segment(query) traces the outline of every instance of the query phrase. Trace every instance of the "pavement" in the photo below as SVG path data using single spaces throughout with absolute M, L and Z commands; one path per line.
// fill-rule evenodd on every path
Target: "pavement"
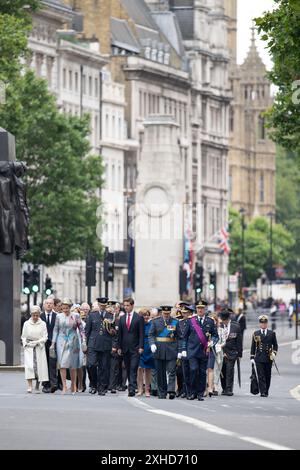
M 108 394 L 104 397 L 84 393 L 62 396 L 58 391 L 54 394 L 27 394 L 24 372 L 0 370 L 0 449 L 18 450 L 31 449 L 132 450 L 183 450 L 222 449 L 231 450 L 279 450 L 300 449 L 300 341 L 294 342 L 294 330 L 289 328 L 286 320 L 278 321 L 276 327 L 280 347 L 277 360 L 280 376 L 273 370 L 270 396 L 266 398 L 250 395 L 250 370 L 249 351 L 251 335 L 256 326 L 254 317 L 249 316 L 248 327 L 245 333 L 245 349 L 242 361 L 242 385 L 241 390 L 235 383 L 234 396 L 206 398 L 204 402 L 188 401 L 184 399 L 160 400 L 154 397 L 148 398 L 129 398 L 125 392 L 119 392 L 115 395 Z

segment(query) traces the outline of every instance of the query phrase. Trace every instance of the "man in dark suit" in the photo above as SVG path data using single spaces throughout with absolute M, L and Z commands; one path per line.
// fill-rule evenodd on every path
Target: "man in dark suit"
M 126 314 L 121 317 L 119 322 L 118 339 L 117 348 L 118 346 L 118 354 L 121 355 L 123 354 L 125 366 L 127 371 L 128 383 L 128 396 L 132 397 L 135 396 L 135 392 L 137 387 L 137 372 L 140 358 L 140 354 L 142 354 L 144 346 L 144 318 L 134 311 L 134 300 L 131 298 L 126 298 L 123 303 Z
M 190 400 L 198 399 L 199 402 L 204 400 L 203 396 L 206 389 L 207 378 L 208 348 L 214 346 L 218 341 L 218 335 L 215 323 L 211 318 L 207 316 L 205 310 L 207 306 L 207 302 L 201 299 L 196 306 L 196 310 L 197 314 L 188 320 L 184 333 L 182 357 L 187 357 L 189 361 L 191 388 L 191 395 L 187 398 Z
M 226 341 L 223 347 L 224 358 L 223 362 L 221 379 L 222 391 L 222 395 L 231 396 L 233 395 L 234 376 L 234 367 L 237 360 L 242 357 L 243 348 L 242 343 L 242 337 L 240 327 L 238 323 L 230 319 L 231 311 L 225 310 L 220 313 L 220 317 L 222 321 L 222 328 L 224 328 L 225 332 Z
M 239 313 L 236 315 L 235 316 L 234 320 L 239 324 L 241 332 L 242 338 L 242 340 L 243 342 L 244 332 L 246 329 L 246 315 L 245 311 L 241 308 L 239 308 Z
M 254 332 L 252 339 L 251 352 L 251 362 L 256 365 L 260 392 L 262 397 L 268 397 L 271 380 L 271 369 L 278 350 L 278 346 L 275 332 L 268 329 L 268 318 L 265 314 L 259 317 L 260 329 Z
M 47 326 L 48 338 L 46 344 L 46 353 L 48 366 L 49 378 L 49 382 L 43 382 L 43 387 L 42 391 L 45 393 L 53 393 L 57 390 L 58 386 L 57 375 L 57 363 L 56 358 L 51 358 L 49 355 L 49 350 L 52 343 L 52 339 L 55 322 L 57 314 L 54 310 L 54 300 L 51 298 L 47 298 L 44 302 L 44 310 L 41 315 L 41 319 L 45 322 Z
M 110 365 L 113 342 L 113 337 L 116 333 L 114 326 L 114 315 L 106 311 L 106 308 L 108 299 L 106 297 L 98 299 L 100 310 L 91 312 L 88 314 L 85 330 L 87 340 L 88 350 L 87 362 L 90 371 L 91 385 L 91 393 L 95 394 L 98 389 L 98 395 L 103 396 L 107 393 L 109 383 Z

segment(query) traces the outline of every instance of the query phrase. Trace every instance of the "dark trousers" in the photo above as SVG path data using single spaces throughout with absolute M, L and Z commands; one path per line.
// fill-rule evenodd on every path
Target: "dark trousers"
M 221 379 L 221 383 L 223 391 L 228 392 L 233 392 L 234 378 L 234 368 L 236 360 L 236 359 L 231 360 L 233 359 L 224 358 L 223 362 Z
M 51 342 L 47 342 L 46 345 L 46 354 L 48 367 L 49 381 L 45 382 L 42 383 L 43 387 L 48 388 L 56 387 L 56 389 L 58 385 L 57 372 L 57 359 L 54 359 L 49 356 L 49 351 L 51 344 Z
M 176 366 L 176 370 L 177 388 L 177 392 L 180 394 L 184 392 L 184 380 L 182 363 L 183 362 L 179 361 Z
M 268 394 L 270 386 L 271 380 L 271 375 L 272 363 L 256 363 L 257 373 L 258 374 L 259 388 L 261 394 Z
M 123 370 L 122 366 L 123 358 L 119 355 L 117 353 L 113 353 L 111 358 L 110 377 L 110 383 L 109 387 L 110 389 L 115 390 L 119 387 L 123 386 L 122 374 Z M 126 384 L 126 379 L 125 382 Z
M 207 368 L 208 358 L 190 358 L 189 361 L 190 375 L 191 393 L 195 395 L 203 395 L 206 389 L 206 384 L 207 380 L 206 376 L 207 372 Z
M 108 391 L 110 370 L 111 351 L 97 351 L 89 348 L 88 353 L 88 365 L 90 373 L 91 385 L 92 388 L 96 388 L 99 391 Z
M 175 393 L 176 366 L 176 359 L 168 360 L 164 360 L 156 359 L 155 362 L 157 373 L 157 378 L 158 392 L 159 396 L 166 396 L 167 393 Z
M 189 360 L 185 358 L 183 358 L 182 361 L 183 381 L 184 379 L 183 389 L 185 393 L 189 396 L 191 392 L 190 373 L 190 369 Z
M 140 358 L 140 356 L 138 352 L 134 352 L 134 353 L 127 351 L 123 356 L 124 361 L 127 373 L 128 383 L 128 391 L 132 393 L 134 393 L 137 388 L 137 372 L 139 364 Z

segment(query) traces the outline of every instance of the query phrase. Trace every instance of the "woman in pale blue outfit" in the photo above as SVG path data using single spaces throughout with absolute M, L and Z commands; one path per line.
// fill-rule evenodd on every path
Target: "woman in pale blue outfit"
M 53 333 L 52 342 L 50 350 L 50 354 L 54 355 L 56 345 L 57 366 L 60 371 L 63 387 L 63 394 L 67 391 L 66 382 L 66 369 L 70 369 L 71 383 L 71 388 L 72 394 L 76 394 L 77 369 L 80 368 L 80 351 L 86 352 L 87 346 L 86 348 L 85 334 L 80 315 L 77 312 L 71 313 L 70 309 L 73 303 L 69 300 L 64 300 L 62 303 L 62 313 L 57 315 Z

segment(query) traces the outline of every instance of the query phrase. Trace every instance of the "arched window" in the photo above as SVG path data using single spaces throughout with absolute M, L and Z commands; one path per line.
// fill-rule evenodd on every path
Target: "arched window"
M 266 136 L 265 125 L 265 118 L 263 116 L 259 116 L 259 120 L 258 124 L 259 128 L 258 130 L 259 134 L 259 139 L 261 140 L 265 140 Z

